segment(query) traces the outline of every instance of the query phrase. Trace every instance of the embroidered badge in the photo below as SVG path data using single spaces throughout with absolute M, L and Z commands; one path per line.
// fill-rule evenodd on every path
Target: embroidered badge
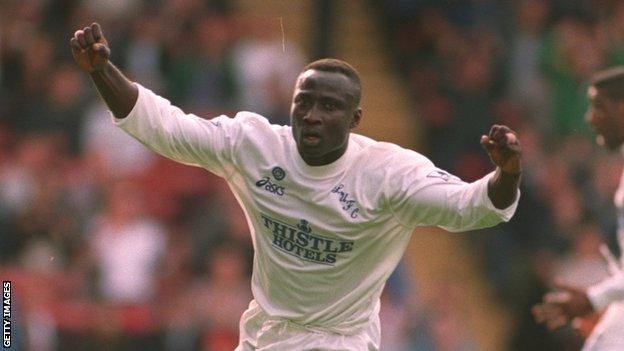
M 282 167 L 277 166 L 272 169 L 272 174 L 275 179 L 279 181 L 284 179 L 286 175 L 285 171 L 281 168 Z

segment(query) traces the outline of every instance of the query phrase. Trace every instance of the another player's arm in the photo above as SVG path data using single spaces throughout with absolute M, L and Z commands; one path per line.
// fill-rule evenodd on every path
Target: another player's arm
M 75 32 L 70 42 L 73 56 L 78 65 L 81 69 L 89 74 L 99 93 L 115 117 L 120 118 L 125 118 L 134 106 L 138 97 L 138 88 L 116 67 L 109 61 L 110 53 L 110 49 L 98 23 L 94 23 L 89 26 Z
M 585 289 L 575 287 L 556 281 L 555 288 L 559 291 L 549 293 L 544 296 L 543 302 L 533 307 L 532 310 L 536 322 L 546 324 L 549 329 L 556 329 L 565 325 L 572 321 L 573 318 L 586 316 L 596 311 Z
M 516 199 L 522 173 L 521 158 L 522 149 L 518 140 L 514 132 L 506 126 L 502 125 L 495 125 L 490 128 L 489 134 L 481 136 L 481 143 L 488 153 L 492 161 L 497 167 L 494 175 L 490 179 L 488 185 L 488 195 L 494 206 L 499 209 L 504 209 L 513 204 Z
M 576 317 L 584 317 L 596 312 L 600 312 L 606 309 L 611 303 L 624 301 L 624 271 L 618 271 L 612 276 L 586 289 L 583 289 L 565 284 L 559 281 L 555 281 L 555 287 L 558 292 L 552 292 L 545 295 L 542 303 L 535 305 L 532 309 L 533 314 L 537 322 L 544 323 L 551 329 L 556 329 L 566 324 Z

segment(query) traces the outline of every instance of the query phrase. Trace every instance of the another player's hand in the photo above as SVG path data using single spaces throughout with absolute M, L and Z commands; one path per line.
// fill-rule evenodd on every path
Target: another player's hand
M 89 26 L 75 32 L 70 42 L 73 56 L 76 62 L 81 69 L 88 73 L 92 73 L 103 69 L 107 65 L 110 54 L 110 50 L 107 42 L 103 35 L 99 24 L 94 23 Z
M 493 163 L 497 166 L 504 172 L 511 174 L 518 174 L 522 171 L 521 160 L 522 149 L 515 132 L 505 125 L 493 125 L 490 130 L 488 135 L 482 135 L 480 143 L 487 151 Z
M 588 315 L 595 312 L 585 291 L 581 289 L 563 284 L 560 282 L 555 282 L 555 286 L 560 291 L 548 293 L 544 296 L 543 303 L 536 305 L 531 309 L 537 323 L 545 323 L 550 330 L 555 329 L 563 326 L 571 322 L 574 318 Z

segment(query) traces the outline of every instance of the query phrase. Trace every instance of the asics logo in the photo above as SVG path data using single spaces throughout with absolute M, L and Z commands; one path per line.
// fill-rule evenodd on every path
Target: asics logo
M 256 182 L 255 185 L 258 187 L 264 187 L 265 190 L 271 193 L 273 193 L 279 196 L 283 196 L 285 188 L 283 186 L 276 184 L 272 182 L 270 177 L 266 176 Z

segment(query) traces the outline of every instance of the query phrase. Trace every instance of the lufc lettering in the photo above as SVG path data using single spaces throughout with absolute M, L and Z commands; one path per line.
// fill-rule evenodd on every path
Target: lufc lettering
M 361 210 L 357 207 L 356 199 L 350 198 L 350 194 L 343 190 L 344 186 L 343 184 L 339 184 L 332 189 L 331 192 L 336 194 L 339 196 L 339 200 L 342 205 L 342 209 L 350 214 L 350 217 L 354 219 L 358 217 L 358 212 Z
M 261 214 L 264 226 L 270 230 L 273 236 L 272 245 L 282 251 L 294 256 L 309 261 L 333 266 L 336 262 L 338 253 L 348 252 L 353 250 L 354 241 L 340 241 L 322 237 L 311 232 L 311 229 L 307 221 L 303 220 L 296 226 L 289 225 Z

